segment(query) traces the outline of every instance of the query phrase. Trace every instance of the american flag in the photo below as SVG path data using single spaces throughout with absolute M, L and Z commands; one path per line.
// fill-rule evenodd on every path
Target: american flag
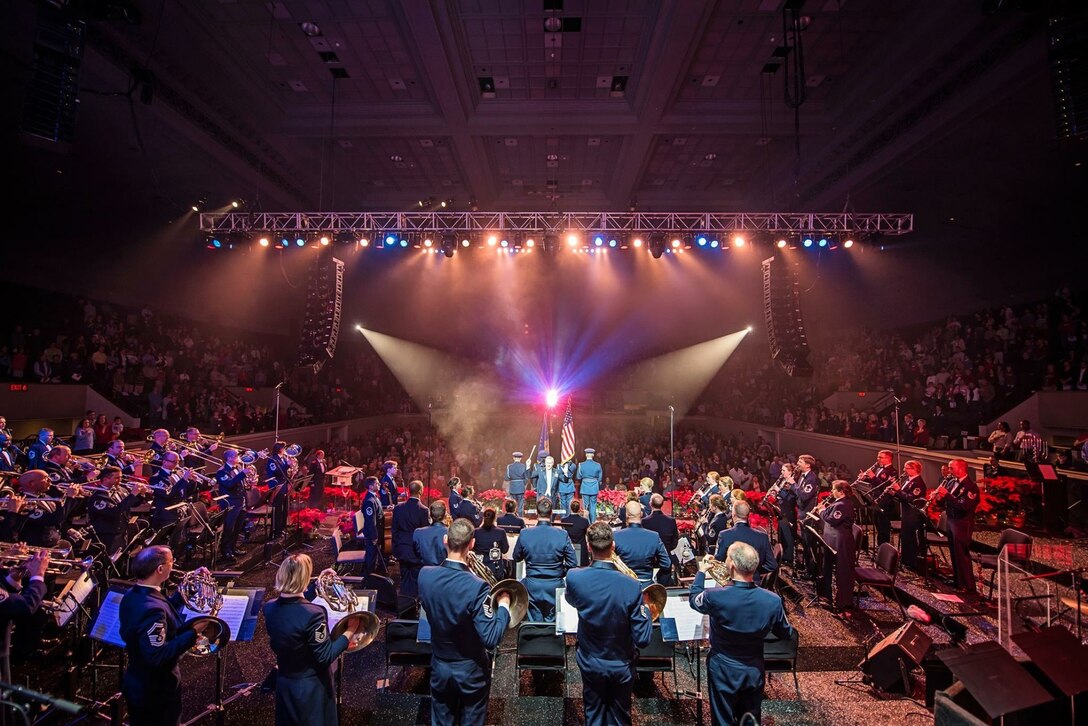
M 575 436 L 573 422 L 572 401 L 569 396 L 563 421 L 562 432 L 561 455 L 560 462 L 564 463 L 574 458 L 575 454 Z

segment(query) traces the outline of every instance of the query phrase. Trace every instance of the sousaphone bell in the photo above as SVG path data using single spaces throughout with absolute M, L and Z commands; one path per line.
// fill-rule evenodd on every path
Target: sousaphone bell
M 316 591 L 334 612 L 349 612 L 333 627 L 330 638 L 335 640 L 345 633 L 349 628 L 355 632 L 350 641 L 345 653 L 355 653 L 364 649 L 376 639 L 380 626 L 379 618 L 371 612 L 358 610 L 358 599 L 356 595 L 337 574 L 327 571 L 320 574 L 316 580 Z

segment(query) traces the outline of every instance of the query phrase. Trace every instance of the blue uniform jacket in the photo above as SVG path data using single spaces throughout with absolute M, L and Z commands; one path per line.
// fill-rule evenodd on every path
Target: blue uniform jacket
M 399 497 L 398 489 L 395 480 L 387 475 L 383 475 L 379 482 L 379 499 L 382 508 L 394 506 L 397 502 Z
M 180 670 L 177 664 L 182 655 L 195 644 L 197 635 L 193 630 L 178 631 L 183 623 L 180 613 L 180 599 L 176 594 L 170 601 L 156 588 L 136 585 L 122 597 L 119 611 L 120 635 L 126 645 L 128 663 L 123 682 L 123 692 L 130 702 L 139 705 L 152 705 L 161 701 L 180 687 Z
M 559 466 L 559 479 L 558 492 L 564 494 L 573 494 L 575 490 L 575 479 L 577 470 L 577 466 L 574 461 L 569 461 Z
M 525 520 L 512 513 L 505 513 L 497 518 L 497 524 L 505 528 L 517 528 L 507 530 L 514 534 L 520 533 L 520 531 L 526 527 Z
M 643 587 L 651 584 L 653 576 L 653 568 L 671 568 L 671 560 L 657 532 L 646 529 L 639 524 L 631 524 L 626 528 L 615 533 L 615 551 L 627 566 L 635 571 Z
M 245 494 L 245 482 L 246 474 L 243 468 L 236 470 L 225 465 L 216 472 L 215 477 L 220 495 L 227 495 L 232 506 L 244 502 Z
M 326 612 L 323 608 L 300 597 L 279 597 L 265 604 L 263 610 L 271 648 L 277 657 L 280 678 L 294 678 L 317 677 L 327 682 L 329 674 L 329 667 L 347 647 L 350 642 L 343 635 L 333 640 L 330 636 Z
M 710 683 L 712 688 L 725 685 L 734 691 L 744 687 L 754 687 L 762 682 L 764 670 L 764 638 L 771 633 L 781 639 L 791 639 L 794 631 L 788 621 L 781 598 L 775 593 L 757 587 L 752 583 L 734 581 L 732 585 L 705 590 L 705 573 L 699 572 L 690 588 L 689 604 L 696 611 L 710 615 L 711 657 L 723 658 L 729 667 L 724 670 L 730 676 L 731 684 Z
M 796 487 L 798 508 L 802 515 L 812 510 L 816 505 L 820 487 L 818 475 L 815 470 L 810 470 L 808 473 L 803 475 Z
M 578 635 L 577 659 L 581 668 L 601 672 L 609 672 L 630 667 L 638 649 L 649 645 L 652 633 L 652 622 L 642 600 L 641 588 L 638 582 L 617 571 L 613 562 L 595 561 L 588 567 L 574 569 L 566 575 L 564 600 L 577 609 L 580 623 Z
M 509 493 L 515 495 L 524 494 L 526 486 L 527 470 L 525 463 L 521 462 L 513 462 L 507 465 L 504 480 L 507 484 Z
M 413 546 L 417 559 L 424 565 L 436 566 L 442 564 L 447 556 L 447 550 L 444 542 L 444 538 L 447 532 L 447 528 L 444 524 L 439 523 L 415 530 L 413 534 Z
M 578 566 L 571 541 L 566 532 L 546 521 L 539 521 L 535 527 L 527 528 L 520 533 L 512 555 L 514 561 L 526 561 L 526 578 L 562 578 L 567 570 Z
M 153 500 L 152 525 L 157 527 L 178 521 L 179 517 L 178 510 L 166 510 L 167 507 L 183 502 L 188 497 L 190 482 L 177 475 L 176 467 L 171 473 L 164 469 L 159 469 L 149 482 L 149 486 L 153 489 Z
M 599 488 L 604 474 L 601 466 L 596 460 L 585 460 L 578 464 L 576 476 L 580 483 L 582 495 L 596 496 L 599 492 Z
M 464 518 L 469 520 L 477 527 L 482 523 L 482 517 L 480 509 L 474 502 L 467 499 L 461 498 L 458 509 L 451 513 L 454 518 Z
M 760 573 L 770 573 L 777 569 L 778 564 L 772 550 L 769 536 L 761 531 L 751 528 L 747 522 L 737 521 L 733 527 L 719 534 L 717 550 L 714 558 L 724 563 L 729 546 L 738 541 L 751 545 L 759 555 L 760 566 L 754 577 L 755 584 L 759 585 Z
M 509 622 L 509 613 L 504 607 L 491 614 L 485 606 L 491 592 L 484 581 L 472 574 L 463 563 L 446 560 L 439 566 L 429 566 L 422 569 L 419 576 L 420 599 L 431 628 L 432 660 L 453 661 L 470 661 L 490 674 L 490 658 L 488 651 L 495 648 L 500 641 Z
M 397 505 L 394 509 L 392 515 L 391 529 L 392 551 L 394 557 L 403 562 L 414 562 L 418 560 L 413 543 L 413 535 L 417 529 L 425 527 L 429 524 L 429 515 L 428 510 L 417 497 L 412 497 L 405 502 Z
M 503 557 L 509 550 L 509 541 L 505 531 L 497 526 L 491 528 L 479 527 L 475 533 L 473 551 L 491 571 L 496 578 L 500 580 L 505 578 L 506 572 L 506 563 Z
M 362 514 L 362 521 L 363 527 L 361 532 L 356 533 L 369 542 L 375 542 L 378 538 L 379 519 L 383 516 L 383 511 L 382 504 L 375 492 L 367 492 L 360 505 L 360 511 Z

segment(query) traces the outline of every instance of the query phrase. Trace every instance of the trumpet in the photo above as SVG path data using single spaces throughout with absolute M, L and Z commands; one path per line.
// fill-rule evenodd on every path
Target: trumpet
M 484 580 L 492 590 L 488 600 L 489 607 L 495 612 L 498 595 L 506 593 L 510 598 L 510 620 L 508 624 L 508 629 L 516 627 L 527 614 L 528 600 L 527 590 L 523 584 L 513 579 L 506 579 L 498 581 L 490 569 L 478 558 L 474 552 L 470 551 L 466 553 L 466 562 L 470 571 L 478 577 Z
M 644 605 L 648 608 L 652 621 L 657 621 L 664 609 L 667 599 L 667 593 L 663 585 L 654 583 L 642 589 L 642 597 Z M 618 571 L 627 576 L 639 581 L 637 573 L 624 563 L 618 554 L 613 551 L 610 561 L 615 565 Z
M 76 568 L 87 570 L 94 566 L 94 558 L 72 559 L 68 557 L 71 553 L 71 545 L 62 540 L 59 546 L 53 548 L 35 547 L 17 544 L 6 544 L 0 545 L 0 565 L 15 567 L 21 567 L 26 562 L 42 553 L 47 553 L 50 558 L 46 573 L 56 575 L 64 575 Z
M 200 445 L 199 440 L 195 442 L 190 442 L 170 437 L 164 445 L 165 449 L 174 451 L 183 457 L 191 456 L 202 460 L 207 463 L 219 466 L 223 465 L 221 459 L 197 450 Z M 151 442 L 153 438 L 149 435 L 146 440 Z

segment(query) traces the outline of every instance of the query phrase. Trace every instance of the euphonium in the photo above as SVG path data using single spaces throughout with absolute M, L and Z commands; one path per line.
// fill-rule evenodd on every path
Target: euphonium
M 507 629 L 516 627 L 527 614 L 528 600 L 528 594 L 524 585 L 516 580 L 512 579 L 506 579 L 498 581 L 492 572 L 473 552 L 466 552 L 466 562 L 471 572 L 485 581 L 492 590 L 488 600 L 489 607 L 495 612 L 498 595 L 505 593 L 510 597 L 510 619 Z
M 667 599 L 667 593 L 665 587 L 656 583 L 645 587 L 642 591 L 643 602 L 650 612 L 652 622 L 658 620 L 664 609 Z M 614 564 L 619 572 L 639 582 L 638 574 L 624 563 L 618 554 L 613 551 L 610 561 Z
M 370 612 L 358 610 L 358 598 L 354 593 L 334 571 L 323 571 L 316 579 L 315 585 L 318 594 L 329 606 L 333 611 L 349 613 L 335 625 L 330 636 L 333 640 L 337 639 L 351 627 L 355 633 L 346 649 L 346 653 L 355 653 L 367 647 L 377 636 L 380 624 L 377 616 Z

